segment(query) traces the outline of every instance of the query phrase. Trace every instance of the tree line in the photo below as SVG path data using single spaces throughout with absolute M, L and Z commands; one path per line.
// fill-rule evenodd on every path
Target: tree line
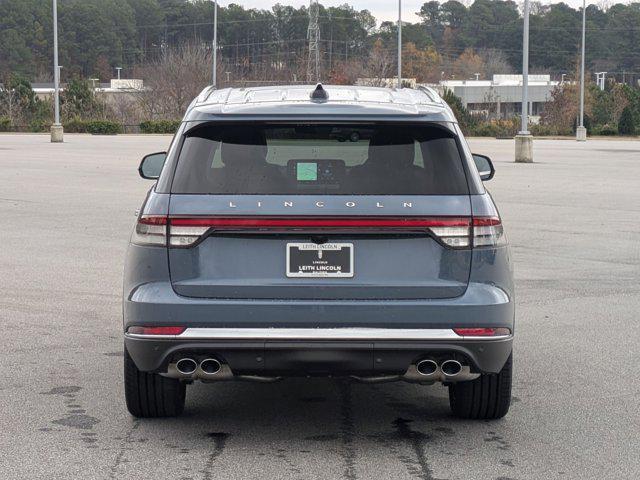
M 113 78 L 115 67 L 124 67 L 123 76 L 130 77 L 172 50 L 190 45 L 210 49 L 213 35 L 213 3 L 208 0 L 58 0 L 60 63 L 63 67 L 63 77 Z M 419 12 L 420 22 L 403 24 L 403 40 L 410 53 L 408 63 L 414 60 L 416 75 L 423 81 L 436 81 L 441 77 L 467 78 L 476 72 L 486 75 L 519 71 L 521 62 L 522 19 L 518 4 L 509 0 L 476 0 L 467 6 L 456 0 L 443 2 L 430 1 L 423 4 Z M 235 4 L 219 8 L 219 56 L 237 74 L 260 79 L 258 75 L 268 71 L 302 72 L 307 48 L 308 8 L 278 5 L 265 9 L 247 9 Z M 0 0 L 0 79 L 15 72 L 34 81 L 51 79 L 52 13 L 50 0 Z M 395 54 L 396 26 L 392 21 L 379 23 L 368 10 L 357 10 L 346 4 L 338 7 L 320 7 L 319 16 L 323 78 L 344 74 L 345 67 L 374 53 L 392 58 Z M 604 9 L 596 5 L 587 6 L 587 67 L 592 71 L 606 71 L 625 81 L 640 77 L 640 3 L 619 4 Z M 563 3 L 548 5 L 533 1 L 530 22 L 530 57 L 532 71 L 573 74 L 579 56 L 582 12 Z

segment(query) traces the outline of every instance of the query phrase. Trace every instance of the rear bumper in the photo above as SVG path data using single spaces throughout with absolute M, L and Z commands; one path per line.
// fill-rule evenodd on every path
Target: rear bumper
M 138 368 L 144 371 L 165 372 L 170 361 L 185 354 L 203 358 L 213 356 L 228 364 L 236 375 L 363 375 L 403 373 L 415 360 L 431 356 L 458 355 L 479 373 L 499 372 L 511 352 L 512 338 L 461 338 L 450 329 L 457 327 L 505 327 L 514 332 L 514 302 L 503 289 L 490 284 L 470 282 L 464 295 L 452 299 L 414 300 L 233 300 L 182 297 L 174 292 L 169 282 L 150 282 L 137 286 L 124 302 L 124 332 L 131 326 L 183 326 L 188 328 L 186 335 L 148 338 L 125 334 L 126 347 Z
M 270 300 L 194 298 L 177 295 L 169 282 L 149 282 L 136 287 L 124 302 L 124 330 L 133 325 L 177 325 L 189 327 L 228 328 L 340 328 L 348 327 L 373 328 L 435 329 L 459 327 L 505 327 L 513 331 L 514 317 L 514 305 L 508 294 L 501 288 L 485 283 L 469 283 L 464 294 L 456 298 L 424 300 Z
M 339 328 L 335 329 L 291 328 L 189 328 L 183 334 L 176 336 L 150 336 L 125 334 L 125 346 L 136 364 L 142 371 L 166 372 L 169 364 L 183 357 L 215 358 L 228 365 L 236 375 L 361 375 L 403 374 L 409 366 L 424 358 L 455 358 L 470 366 L 474 373 L 498 373 L 512 350 L 512 336 L 488 337 L 461 337 L 450 329 Z

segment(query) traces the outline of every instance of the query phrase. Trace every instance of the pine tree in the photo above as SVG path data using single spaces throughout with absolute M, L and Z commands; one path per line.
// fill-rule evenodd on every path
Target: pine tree
M 633 112 L 631 108 L 627 105 L 622 111 L 618 125 L 618 133 L 621 135 L 634 135 L 636 131 Z

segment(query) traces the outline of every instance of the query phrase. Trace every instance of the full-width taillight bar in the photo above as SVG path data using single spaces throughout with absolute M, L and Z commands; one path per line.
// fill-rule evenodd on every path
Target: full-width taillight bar
M 452 247 L 468 247 L 471 219 L 467 217 L 275 217 L 261 216 L 259 217 L 174 217 L 169 219 L 169 242 L 171 246 L 188 246 L 194 243 L 209 229 L 230 231 L 283 231 L 316 230 L 350 231 L 366 229 L 379 230 L 429 230 L 444 243 Z
M 191 218 L 177 217 L 171 217 L 170 224 L 176 226 L 202 226 L 222 228 L 239 228 L 243 229 L 262 228 L 270 229 L 275 227 L 290 228 L 304 228 L 308 227 L 321 228 L 351 227 L 362 228 L 418 228 L 441 227 L 468 227 L 472 221 L 468 218 L 462 217 L 211 217 L 203 218 L 195 217 Z
M 209 231 L 238 231 L 245 232 L 319 230 L 350 231 L 363 229 L 408 230 L 419 230 L 428 231 L 446 245 L 455 248 L 469 248 L 473 239 L 477 238 L 480 243 L 473 241 L 476 246 L 499 245 L 493 241 L 503 238 L 500 219 L 496 217 L 320 217 L 280 217 L 258 216 L 234 217 L 217 216 L 211 217 L 168 217 L 142 215 L 139 220 L 134 235 L 134 243 L 145 245 L 166 245 L 166 235 L 169 239 L 169 246 L 178 247 L 187 247 L 193 244 Z

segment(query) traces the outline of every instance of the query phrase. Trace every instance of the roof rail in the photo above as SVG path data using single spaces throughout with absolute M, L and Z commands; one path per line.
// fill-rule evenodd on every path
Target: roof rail
M 417 88 L 420 92 L 421 91 L 427 95 L 434 103 L 438 103 L 441 104 L 442 100 L 439 94 L 433 89 L 429 87 L 422 85 L 418 85 Z
M 207 100 L 208 97 L 217 89 L 215 86 L 211 85 L 206 87 L 205 87 L 198 96 L 197 99 L 197 103 L 202 103 Z

